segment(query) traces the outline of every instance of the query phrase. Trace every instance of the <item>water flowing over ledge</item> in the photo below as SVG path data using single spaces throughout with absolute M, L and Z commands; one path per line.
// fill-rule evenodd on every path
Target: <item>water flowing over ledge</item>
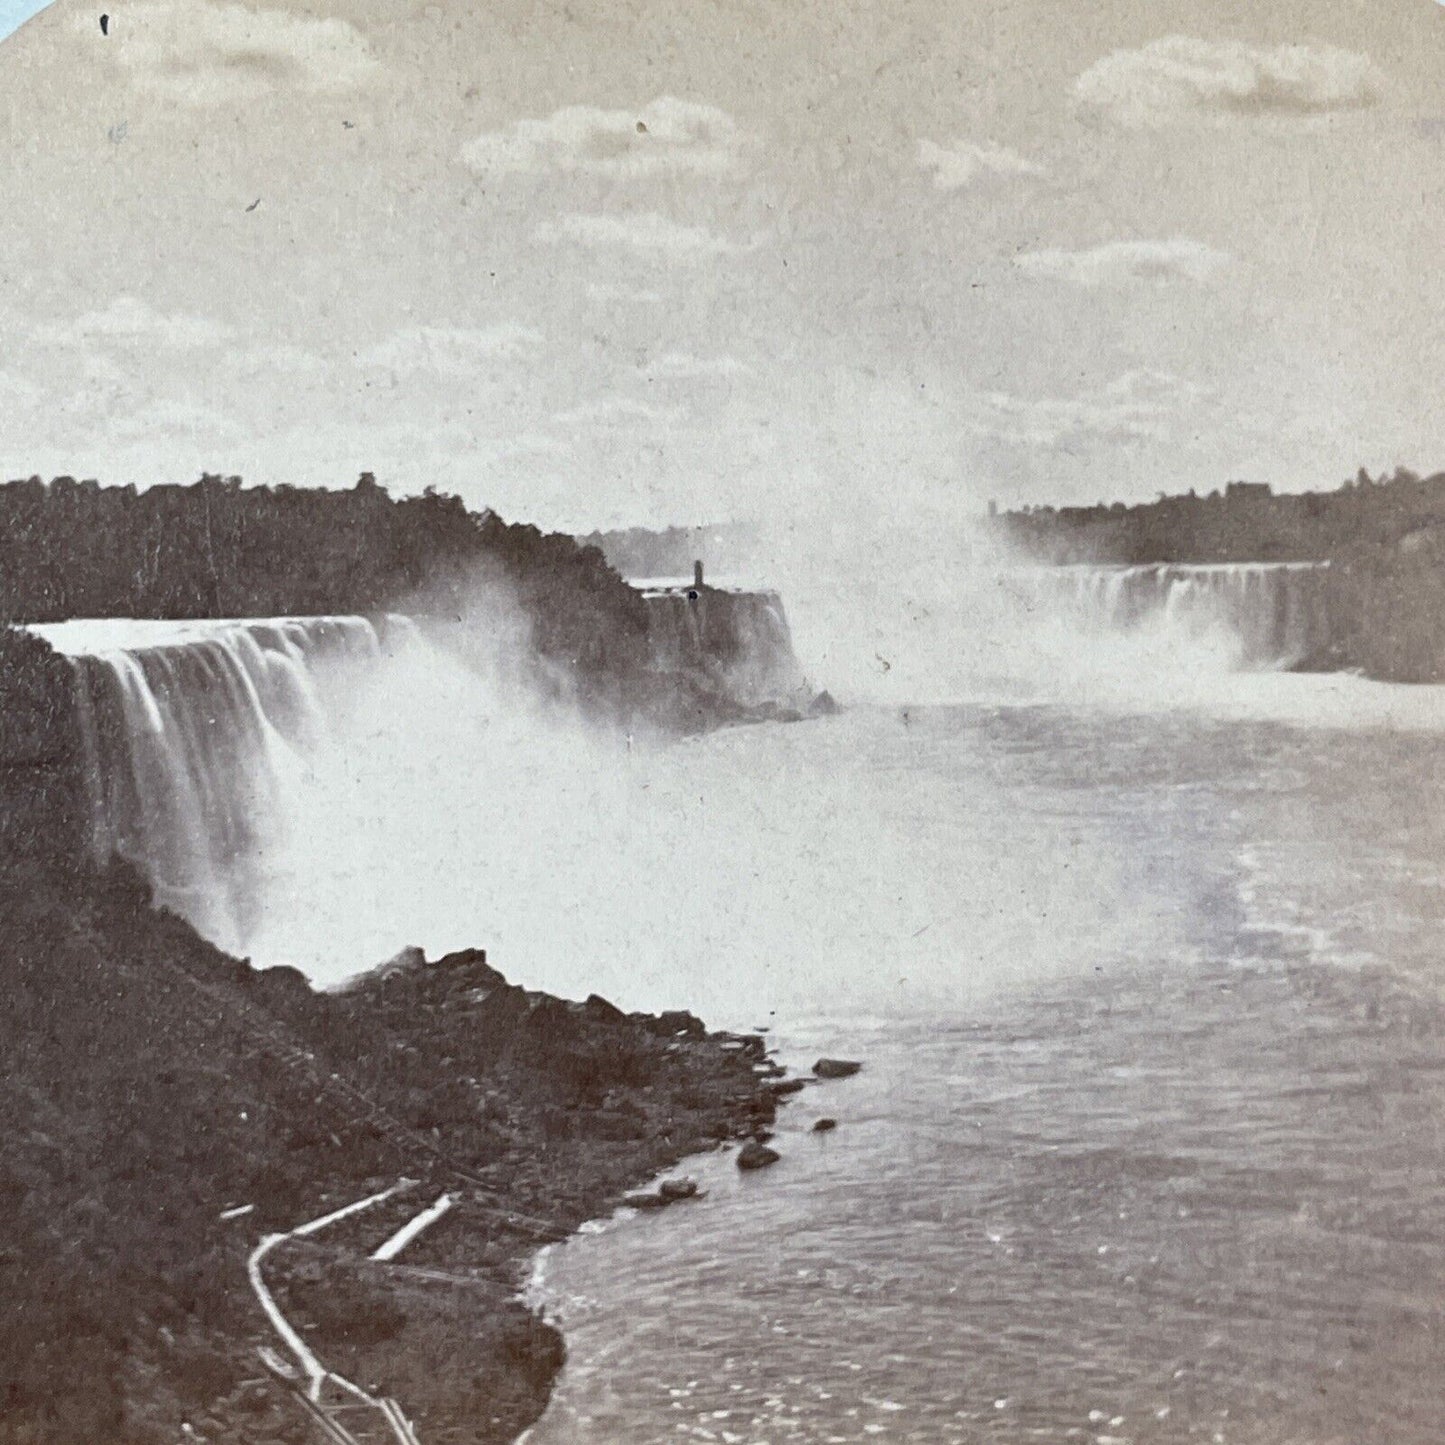
M 143 869 L 160 900 L 225 948 L 243 948 L 255 918 L 254 867 L 282 824 L 284 798 L 304 767 L 306 754 L 324 742 L 349 679 L 391 650 L 418 646 L 418 628 L 406 617 L 386 616 L 203 622 L 137 621 L 70 622 L 32 629 L 71 659 L 92 829 L 91 848 L 98 861 L 116 853 Z
M 1157 627 L 1184 645 L 1215 642 L 1231 653 L 1234 664 L 1243 670 L 1275 670 L 1299 667 L 1324 654 L 1332 639 L 1326 589 L 1328 563 L 1254 563 L 1250 564 L 1026 567 L 1000 573 L 999 586 L 1007 607 L 1038 620 L 1048 619 L 1090 638 Z

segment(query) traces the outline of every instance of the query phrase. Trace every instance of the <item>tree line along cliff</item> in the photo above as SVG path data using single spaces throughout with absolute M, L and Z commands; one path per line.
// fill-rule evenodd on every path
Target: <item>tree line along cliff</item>
M 1445 471 L 1423 477 L 1401 466 L 1389 477 L 1372 478 L 1365 469 L 1335 490 L 1276 494 L 1267 483 L 1230 482 L 1222 492 L 1160 495 L 1156 501 L 1129 506 L 1121 502 L 1084 507 L 1031 506 L 992 515 L 992 524 L 1013 546 L 1032 559 L 1053 564 L 1214 564 L 1270 561 L 1301 562 L 1332 560 L 1360 547 L 1393 545 L 1418 530 L 1445 525 Z
M 429 489 L 421 496 L 394 499 L 366 473 L 351 490 L 243 486 L 240 478 L 208 475 L 190 486 L 109 487 L 65 477 L 47 483 L 37 478 L 0 485 L 0 622 L 43 622 L 78 617 L 210 618 L 381 612 L 422 597 L 437 613 L 462 612 L 479 581 L 503 587 L 530 623 L 532 645 L 541 657 L 561 663 L 585 681 L 597 682 L 640 661 L 646 630 L 645 608 L 598 551 L 567 536 L 505 521 L 489 510 L 474 514 L 457 498 Z

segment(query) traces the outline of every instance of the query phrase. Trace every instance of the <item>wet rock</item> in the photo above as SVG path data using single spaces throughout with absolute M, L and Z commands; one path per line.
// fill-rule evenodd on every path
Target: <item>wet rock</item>
M 699 1193 L 697 1182 L 689 1177 L 663 1180 L 655 1190 L 630 1193 L 624 1197 L 623 1204 L 638 1210 L 656 1210 L 686 1199 L 697 1197 Z
M 779 1161 L 781 1156 L 774 1150 L 751 1139 L 738 1153 L 736 1161 L 738 1169 L 751 1171 L 765 1168 Z
M 788 1079 L 770 1084 L 768 1091 L 773 1097 L 780 1098 L 796 1094 L 802 1091 L 806 1086 L 807 1081 L 803 1079 Z
M 825 1117 L 817 1119 L 813 1126 L 813 1132 L 818 1133 L 831 1132 L 837 1128 L 837 1120 L 830 1117 Z
M 821 1058 L 814 1063 L 813 1072 L 819 1079 L 840 1079 L 850 1077 L 859 1073 L 862 1067 L 862 1062 L 828 1058 Z

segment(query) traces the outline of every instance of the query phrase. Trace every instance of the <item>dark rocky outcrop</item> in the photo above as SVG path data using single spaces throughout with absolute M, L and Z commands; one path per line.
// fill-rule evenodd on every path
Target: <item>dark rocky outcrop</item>
M 838 1126 L 837 1120 L 830 1117 L 822 1117 L 815 1121 L 812 1127 L 812 1132 L 817 1133 L 823 1133 L 835 1131 Z
M 267 1277 L 310 1323 L 307 1339 L 329 1364 L 402 1400 L 424 1438 L 489 1445 L 513 1438 L 540 1411 L 563 1351 L 557 1334 L 514 1302 L 530 1255 L 694 1151 L 749 1134 L 775 1107 L 745 1059 L 705 1032 L 687 1034 L 515 989 L 474 950 L 431 963 L 413 956 L 331 993 L 314 992 L 294 970 L 259 972 L 206 944 L 178 917 L 152 909 L 146 887 L 124 866 L 87 877 L 16 860 L 0 868 L 0 954 L 6 1005 L 0 1012 L 1 1201 L 7 1222 L 0 1260 L 1 1439 L 48 1445 L 174 1445 L 179 1420 L 204 1421 L 211 1445 L 307 1439 L 290 1398 L 259 1377 L 254 1349 L 270 1334 L 246 1282 L 245 1254 L 254 1241 L 409 1176 L 425 1194 L 452 1193 L 455 1208 L 407 1252 L 423 1276 L 370 1263 L 366 1255 L 415 1205 L 349 1222 L 274 1254 Z
M 836 1080 L 854 1076 L 862 1070 L 862 1063 L 857 1061 L 828 1058 L 820 1058 L 813 1066 L 813 1072 L 819 1079 Z
M 735 1160 L 738 1168 L 745 1171 L 755 1171 L 771 1166 L 782 1158 L 778 1152 L 756 1140 L 751 1140 L 742 1147 Z

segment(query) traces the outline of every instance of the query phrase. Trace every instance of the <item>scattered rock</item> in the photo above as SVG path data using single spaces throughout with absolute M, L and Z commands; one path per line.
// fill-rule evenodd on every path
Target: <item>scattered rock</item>
M 775 1097 L 784 1097 L 799 1093 L 805 1088 L 807 1081 L 801 1078 L 778 1081 L 769 1086 L 769 1092 Z
M 736 1160 L 737 1166 L 741 1170 L 759 1170 L 778 1162 L 781 1156 L 774 1150 L 751 1139 L 740 1150 Z
M 861 1062 L 841 1059 L 821 1058 L 814 1063 L 813 1072 L 819 1079 L 840 1079 L 850 1077 L 859 1073 L 862 1067 Z
M 665 1180 L 660 1183 L 656 1190 L 632 1193 L 624 1196 L 623 1204 L 638 1210 L 655 1210 L 683 1200 L 699 1197 L 699 1187 L 695 1180 L 686 1177 Z
M 837 1120 L 830 1117 L 825 1117 L 817 1119 L 813 1126 L 813 1132 L 818 1133 L 831 1132 L 837 1128 Z

